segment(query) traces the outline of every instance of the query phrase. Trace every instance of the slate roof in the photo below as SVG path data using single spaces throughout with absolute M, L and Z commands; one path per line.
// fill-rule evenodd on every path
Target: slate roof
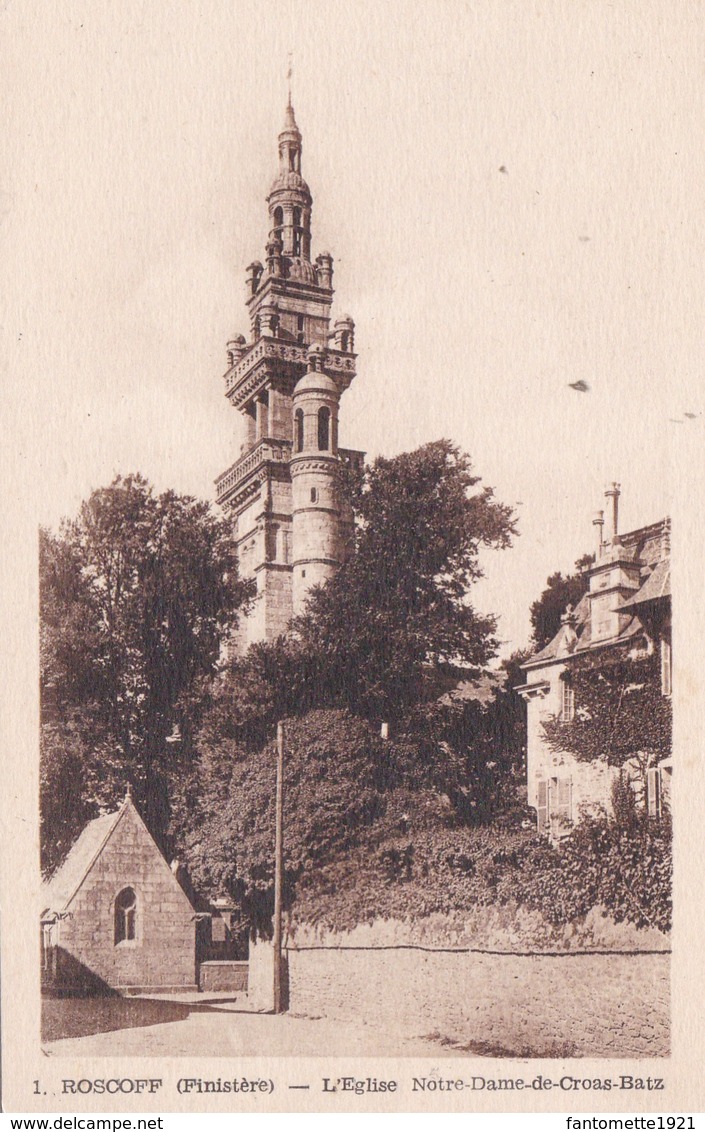
M 71 849 L 64 862 L 50 879 L 42 885 L 41 896 L 42 908 L 57 912 L 64 911 L 80 886 L 91 867 L 115 829 L 127 806 L 132 803 L 126 801 L 116 812 L 99 817 L 88 823 Z
M 634 607 L 656 600 L 671 596 L 671 583 L 670 562 L 667 558 L 658 563 L 635 595 L 623 603 L 621 608 Z
M 619 536 L 622 552 L 627 557 L 641 566 L 641 583 L 638 591 L 618 607 L 633 614 L 618 636 L 605 641 L 592 642 L 589 595 L 585 594 L 574 609 L 575 621 L 573 626 L 577 639 L 567 648 L 566 628 L 562 626 L 551 641 L 521 666 L 526 670 L 560 659 L 579 654 L 593 647 L 607 647 L 626 642 L 641 632 L 643 627 L 638 618 L 639 607 L 647 603 L 671 596 L 670 571 L 670 560 L 664 552 L 664 536 L 668 528 L 668 519 Z

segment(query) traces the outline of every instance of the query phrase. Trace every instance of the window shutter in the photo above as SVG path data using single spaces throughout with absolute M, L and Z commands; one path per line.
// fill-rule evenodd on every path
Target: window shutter
M 561 778 L 557 780 L 556 801 L 556 816 L 569 824 L 572 820 L 572 782 L 570 778 Z
M 659 778 L 660 788 L 660 811 L 662 815 L 670 810 L 671 802 L 672 768 L 662 765 L 659 769 L 660 774 Z
M 548 780 L 543 779 L 538 781 L 537 810 L 537 816 L 538 820 L 537 824 L 538 832 L 543 833 L 548 832 L 549 828 L 549 799 Z
M 647 769 L 646 780 L 647 808 L 648 815 L 652 817 L 656 817 L 660 816 L 661 809 L 660 802 L 660 773 L 657 767 Z
M 664 638 L 661 642 L 661 672 L 662 694 L 667 696 L 671 695 L 672 689 L 671 642 Z

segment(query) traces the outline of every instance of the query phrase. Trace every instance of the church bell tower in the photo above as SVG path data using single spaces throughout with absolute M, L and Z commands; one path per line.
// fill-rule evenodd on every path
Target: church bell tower
M 246 436 L 238 459 L 216 479 L 216 498 L 235 523 L 240 576 L 257 578 L 257 599 L 252 614 L 243 620 L 232 646 L 242 652 L 254 641 L 271 640 L 285 632 L 292 617 L 302 613 L 310 587 L 327 581 L 345 557 L 352 533 L 352 513 L 341 492 L 340 473 L 342 463 L 362 464 L 363 453 L 338 448 L 339 400 L 355 376 L 354 323 L 347 315 L 331 324 L 333 258 L 326 251 L 311 259 L 312 195 L 301 173 L 302 139 L 289 98 L 278 142 L 279 169 L 267 198 L 269 223 L 264 265 L 256 260 L 247 269 L 247 302 L 250 324 L 249 336 L 237 335 L 227 345 L 229 366 L 224 379 L 227 399 L 243 416 Z

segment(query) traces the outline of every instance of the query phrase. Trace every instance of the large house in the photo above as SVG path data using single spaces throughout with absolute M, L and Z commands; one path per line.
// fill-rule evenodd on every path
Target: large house
M 671 696 L 671 631 L 670 524 L 668 518 L 628 533 L 619 533 L 618 521 L 619 485 L 613 484 L 606 493 L 610 511 L 610 528 L 605 538 L 603 510 L 593 520 L 598 535 L 594 563 L 587 572 L 587 591 L 574 609 L 569 605 L 554 638 L 523 665 L 527 682 L 517 689 L 527 703 L 527 779 L 529 805 L 536 809 L 538 830 L 555 838 L 565 831 L 584 813 L 602 807 L 609 812 L 614 779 L 622 768 L 627 771 L 638 795 L 653 816 L 659 815 L 669 800 L 672 765 L 670 755 L 649 756 L 635 746 L 634 757 L 618 766 L 605 755 L 587 759 L 560 748 L 554 721 L 567 724 L 583 719 L 584 706 L 577 701 L 574 676 L 583 657 L 592 657 L 591 677 L 598 696 L 600 670 L 619 657 L 638 659 L 660 657 L 660 690 L 663 697 Z M 625 695 L 641 688 L 640 683 L 624 683 Z

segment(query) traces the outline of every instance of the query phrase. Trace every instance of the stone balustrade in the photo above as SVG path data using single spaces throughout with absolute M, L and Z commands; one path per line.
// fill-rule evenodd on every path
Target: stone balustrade
M 230 396 L 240 387 L 259 365 L 264 360 L 276 361 L 307 366 L 309 346 L 267 336 L 261 336 L 247 351 L 242 357 L 225 375 L 226 395 Z M 347 385 L 355 375 L 356 355 L 328 348 L 325 353 L 324 369 L 336 376 L 343 377 Z
M 273 438 L 262 438 L 253 449 L 242 457 L 216 479 L 216 498 L 219 503 L 237 486 L 264 464 L 269 462 L 284 463 L 289 461 L 292 447 L 291 441 Z

